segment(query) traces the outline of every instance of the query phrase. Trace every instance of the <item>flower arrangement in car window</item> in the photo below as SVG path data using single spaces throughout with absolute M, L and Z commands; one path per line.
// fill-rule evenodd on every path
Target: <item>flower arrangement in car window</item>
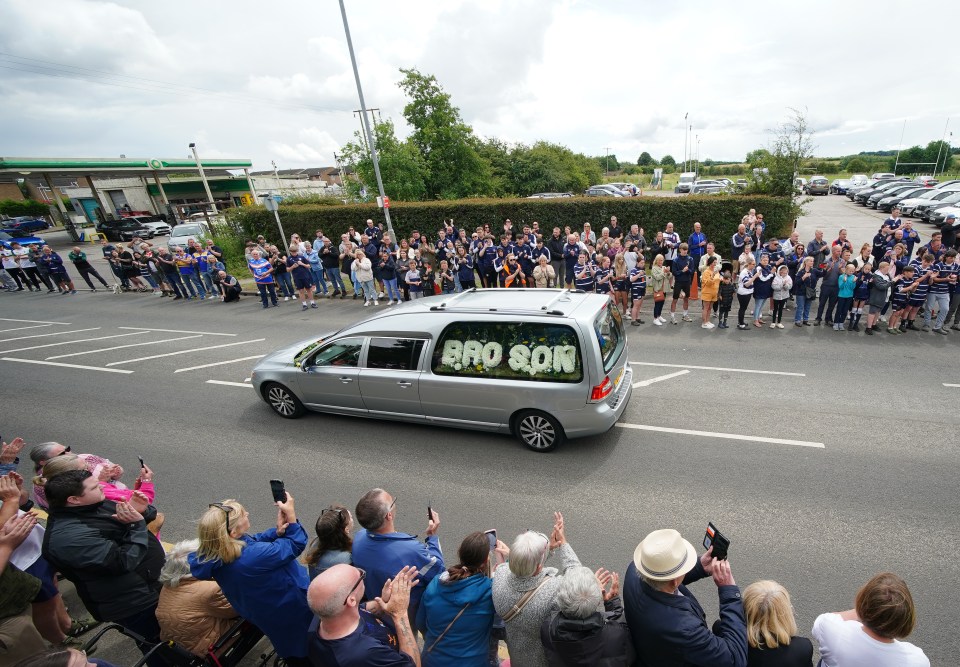
M 310 344 L 303 349 L 298 353 L 294 359 L 294 365 L 299 368 L 301 366 L 303 359 L 307 356 L 322 343 L 323 343 L 323 339 L 320 339 L 315 342 Z
M 449 325 L 441 335 L 434 352 L 432 369 L 435 374 L 522 380 L 565 382 L 580 382 L 583 376 L 579 341 L 573 329 L 568 326 L 533 323 L 519 323 L 460 322 Z

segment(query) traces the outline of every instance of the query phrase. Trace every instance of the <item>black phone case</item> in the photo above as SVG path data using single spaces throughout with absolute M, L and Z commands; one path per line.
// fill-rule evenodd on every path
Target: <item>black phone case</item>
M 716 527 L 711 524 L 710 527 L 715 532 L 711 542 L 713 549 L 712 556 L 718 560 L 725 560 L 728 555 L 728 550 L 730 542 Z M 708 531 L 704 538 L 704 547 L 708 539 L 710 539 Z
M 275 484 L 274 481 L 271 481 L 271 492 L 274 502 L 286 502 L 286 497 L 285 488 L 282 482 L 280 482 L 278 488 L 274 488 Z

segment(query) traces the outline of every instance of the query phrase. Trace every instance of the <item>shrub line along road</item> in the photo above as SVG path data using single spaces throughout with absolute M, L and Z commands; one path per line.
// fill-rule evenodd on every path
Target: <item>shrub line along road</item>
M 552 510 L 565 512 L 570 542 L 586 565 L 624 570 L 639 539 L 657 527 L 675 527 L 696 544 L 709 520 L 730 537 L 733 573 L 741 587 L 760 578 L 775 578 L 791 590 L 802 634 L 807 634 L 817 613 L 850 608 L 857 587 L 878 570 L 895 570 L 910 583 L 920 614 L 914 639 L 938 665 L 952 664 L 959 651 L 951 583 L 960 579 L 956 558 L 958 437 L 956 357 L 960 335 L 865 336 L 822 329 L 704 331 L 697 325 L 629 328 L 629 352 L 638 386 L 618 428 L 598 438 L 571 441 L 552 454 L 536 454 L 509 437 L 414 425 L 317 415 L 290 422 L 276 417 L 245 383 L 256 358 L 286 343 L 349 323 L 369 313 L 350 300 L 322 302 L 320 316 L 290 303 L 264 313 L 252 298 L 238 304 L 182 304 L 147 296 L 99 294 L 68 297 L 22 294 L 4 296 L 0 322 L 0 370 L 5 378 L 3 437 L 24 436 L 30 444 L 59 439 L 78 451 L 102 454 L 125 466 L 132 480 L 138 453 L 157 471 L 158 505 L 166 514 L 165 542 L 195 536 L 195 522 L 208 502 L 238 497 L 250 510 L 255 531 L 274 523 L 268 480 L 281 477 L 296 498 L 300 519 L 310 530 L 321 508 L 334 501 L 353 506 L 365 489 L 381 485 L 398 496 L 398 528 L 422 534 L 427 503 L 442 514 L 441 540 L 450 559 L 467 531 L 495 527 L 507 542 L 523 529 L 548 527 Z M 132 665 L 129 647 L 104 643 L 97 657 Z M 717 598 L 711 582 L 695 589 L 713 619 Z M 843 204 L 835 200 L 813 205 L 830 206 L 829 217 L 844 218 Z

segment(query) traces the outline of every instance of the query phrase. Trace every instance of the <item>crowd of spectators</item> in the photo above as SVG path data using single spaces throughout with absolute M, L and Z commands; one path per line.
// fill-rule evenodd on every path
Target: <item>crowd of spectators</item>
M 111 621 L 139 635 L 145 655 L 156 642 L 172 642 L 200 657 L 240 616 L 265 635 L 288 666 L 486 666 L 502 664 L 498 649 L 504 640 L 514 667 L 663 665 L 758 666 L 812 666 L 814 644 L 798 632 L 789 593 L 775 581 L 761 580 L 739 589 L 725 553 L 715 559 L 712 546 L 701 554 L 673 528 L 654 530 L 639 542 L 622 577 L 615 570 L 586 568 L 567 539 L 564 515 L 555 512 L 549 534 L 527 529 L 508 545 L 491 530 L 470 532 L 460 543 L 454 564 L 444 554 L 439 542 L 440 514 L 429 507 L 424 540 L 400 530 L 403 505 L 398 496 L 378 487 L 363 494 L 353 510 L 332 503 L 319 514 L 311 537 L 297 516 L 293 497 L 284 490 L 272 527 L 254 534 L 250 514 L 238 500 L 213 501 L 197 518 L 196 538 L 175 544 L 166 555 L 159 540 L 153 471 L 142 463 L 133 489 L 125 487 L 122 467 L 94 454 L 76 454 L 60 443 L 44 443 L 30 449 L 35 474 L 32 495 L 16 470 L 24 443 L 20 438 L 3 446 L 0 461 L 0 661 L 20 667 L 78 667 L 89 664 L 74 640 L 62 634 L 69 621 L 58 595 L 56 572 L 74 585 L 94 624 Z M 908 587 L 895 573 L 880 573 L 861 587 L 850 610 L 819 615 L 812 628 L 824 667 L 909 667 L 930 665 L 923 651 L 905 640 L 914 629 L 915 609 Z M 715 582 L 720 617 L 711 624 L 690 585 L 705 578 Z M 45 529 L 30 510 L 34 502 L 49 512 Z M 152 654 L 147 664 L 165 664 Z
M 535 222 L 516 231 L 508 218 L 496 236 L 488 224 L 468 232 L 447 218 L 432 240 L 418 230 L 398 242 L 370 219 L 360 232 L 351 227 L 335 241 L 318 229 L 312 242 L 294 233 L 284 251 L 261 236 L 246 243 L 245 259 L 264 309 L 298 299 L 302 310 L 317 309 L 317 297 L 362 299 L 364 306 L 392 305 L 434 294 L 450 294 L 475 287 L 567 287 L 609 295 L 625 319 L 637 327 L 645 323 L 640 311 L 649 292 L 653 302 L 652 323 L 660 327 L 668 322 L 664 312 L 669 301 L 669 323 L 692 322 L 691 301 L 701 301 L 700 327 L 729 329 L 729 316 L 736 304 L 737 328 L 784 328 L 785 311 L 792 308 L 794 327 L 829 325 L 833 330 L 876 333 L 884 322 L 891 336 L 909 331 L 960 332 L 960 266 L 955 217 L 948 217 L 943 232 L 934 232 L 929 243 L 921 244 L 918 232 L 894 210 L 869 243 L 856 250 L 842 228 L 831 242 L 819 228 L 808 242 L 794 232 L 786 240 L 768 236 L 764 216 L 750 209 L 729 241 L 708 238 L 698 221 L 684 240 L 669 222 L 650 239 L 637 223 L 623 230 L 614 215 L 598 235 L 587 222 L 581 230 L 555 227 L 548 233 Z M 127 247 L 104 242 L 101 249 L 122 290 L 151 291 L 174 299 L 238 301 L 243 293 L 239 278 L 226 272 L 223 251 L 210 239 L 203 245 L 193 240 L 173 253 L 136 237 Z M 11 291 L 40 289 L 41 279 L 52 293 L 76 294 L 61 257 L 48 248 L 14 249 L 3 254 L 4 276 Z M 68 256 L 93 291 L 93 278 L 108 286 L 78 246 Z

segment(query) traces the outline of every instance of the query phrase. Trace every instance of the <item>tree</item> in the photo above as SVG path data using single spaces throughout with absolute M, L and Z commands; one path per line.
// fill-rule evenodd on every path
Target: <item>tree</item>
M 665 166 L 670 166 L 675 167 L 676 163 L 675 159 L 669 154 L 663 157 L 660 161 L 660 165 Z
M 951 148 L 946 141 L 931 141 L 927 146 L 925 151 L 927 159 L 926 161 L 935 163 L 935 173 L 940 173 L 945 171 L 950 159 Z
M 862 173 L 869 170 L 869 166 L 865 160 L 861 158 L 853 158 L 846 164 L 846 171 L 853 173 Z
M 651 166 L 656 164 L 656 162 L 648 152 L 643 151 L 637 161 L 638 166 Z
M 772 139 L 766 155 L 758 153 L 759 163 L 752 166 L 768 169 L 768 176 L 753 183 L 753 190 L 769 194 L 783 196 L 794 196 L 794 180 L 800 172 L 802 167 L 812 157 L 815 147 L 812 140 L 814 134 L 809 128 L 805 113 L 791 107 L 788 119 L 770 131 Z
M 609 155 L 597 156 L 593 158 L 604 172 L 612 172 L 619 171 L 620 167 L 619 161 L 617 159 L 615 154 L 607 154 Z
M 759 148 L 749 152 L 746 156 L 745 162 L 752 167 L 756 167 L 765 166 L 770 157 L 770 151 L 764 148 Z
M 398 84 L 410 100 L 403 110 L 404 117 L 413 129 L 410 140 L 419 152 L 426 169 L 425 175 L 426 197 L 431 198 L 458 198 L 492 194 L 492 177 L 490 165 L 480 157 L 471 127 L 463 122 L 458 108 L 452 105 L 450 95 L 444 91 L 433 75 L 425 76 L 416 69 L 400 69 L 404 77 Z
M 427 194 L 425 178 L 427 172 L 425 163 L 417 149 L 409 140 L 402 142 L 397 139 L 392 121 L 388 119 L 375 125 L 374 132 L 380 167 L 385 192 L 398 200 L 423 200 Z M 348 180 L 344 185 L 353 198 L 359 197 L 361 187 L 365 187 L 368 193 L 376 190 L 376 181 L 372 163 L 363 135 L 356 131 L 353 141 L 346 144 L 342 153 L 344 162 L 352 166 L 359 180 Z

